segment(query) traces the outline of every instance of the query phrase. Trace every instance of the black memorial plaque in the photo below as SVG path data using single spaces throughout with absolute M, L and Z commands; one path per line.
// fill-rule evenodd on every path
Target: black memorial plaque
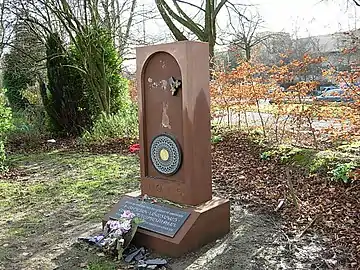
M 185 211 L 160 205 L 148 203 L 134 198 L 126 197 L 120 201 L 117 212 L 111 217 L 119 218 L 124 211 L 124 210 L 128 210 L 134 213 L 138 217 L 144 221 L 138 226 L 141 228 L 164 235 L 170 237 L 174 237 L 178 231 L 185 222 L 188 217 L 189 217 L 190 213 Z

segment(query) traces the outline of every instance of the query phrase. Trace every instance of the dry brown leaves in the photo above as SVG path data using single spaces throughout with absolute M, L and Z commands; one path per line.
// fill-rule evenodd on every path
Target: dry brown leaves
M 288 234 L 293 236 L 312 231 L 318 232 L 331 239 L 331 246 L 339 253 L 346 257 L 348 267 L 355 268 L 360 266 L 360 184 L 355 182 L 352 186 L 345 186 L 338 183 L 331 183 L 325 177 L 315 176 L 309 176 L 300 168 L 291 168 L 290 176 L 294 187 L 299 206 L 297 210 L 291 198 L 285 171 L 286 166 L 273 161 L 264 161 L 260 159 L 260 155 L 264 149 L 248 140 L 245 134 L 232 133 L 228 135 L 222 142 L 213 147 L 213 178 L 216 191 L 225 197 L 259 208 L 272 212 L 278 205 L 280 199 L 287 199 L 279 211 L 284 219 L 284 224 Z M 303 230 L 308 226 L 308 230 Z
M 9 138 L 9 141 L 7 142 L 7 146 L 6 150 L 8 154 L 12 154 L 17 153 L 17 154 L 32 153 L 46 152 L 56 150 L 71 150 L 77 148 L 77 139 L 69 137 L 63 138 L 53 138 L 46 136 L 33 137 L 33 136 L 21 136 L 14 138 Z

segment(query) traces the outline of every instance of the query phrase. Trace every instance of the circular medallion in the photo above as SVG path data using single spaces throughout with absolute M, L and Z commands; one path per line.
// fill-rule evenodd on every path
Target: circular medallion
M 169 158 L 169 152 L 164 148 L 162 149 L 161 149 L 160 153 L 160 157 L 163 161 L 167 161 Z
M 170 136 L 166 134 L 162 134 L 155 137 L 152 142 L 150 148 L 150 158 L 153 165 L 156 170 L 160 173 L 166 175 L 172 175 L 176 173 L 179 169 L 181 165 L 182 159 L 180 146 L 175 139 Z

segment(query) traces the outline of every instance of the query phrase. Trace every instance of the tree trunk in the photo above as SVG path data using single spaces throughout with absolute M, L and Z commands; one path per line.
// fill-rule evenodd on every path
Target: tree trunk
M 248 63 L 251 59 L 251 48 L 250 47 L 246 47 L 245 51 L 246 55 L 246 60 Z
M 204 13 L 204 26 L 199 28 L 199 24 L 193 21 L 181 8 L 175 0 L 173 3 L 176 8 L 177 12 L 171 9 L 169 5 L 166 2 L 166 0 L 155 0 L 158 9 L 164 21 L 174 36 L 177 41 L 187 40 L 187 38 L 174 23 L 173 20 L 174 20 L 195 34 L 200 41 L 209 43 L 209 50 L 210 66 L 212 69 L 213 65 L 214 49 L 216 41 L 216 19 L 219 12 L 228 0 L 222 0 L 215 6 L 216 0 L 206 0 L 205 9 L 197 6 L 197 8 Z

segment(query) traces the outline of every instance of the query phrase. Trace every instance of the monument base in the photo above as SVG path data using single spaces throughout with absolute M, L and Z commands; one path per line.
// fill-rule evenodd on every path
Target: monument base
M 227 234 L 230 230 L 230 200 L 213 197 L 213 199 L 197 206 L 191 207 L 181 208 L 181 210 L 191 213 L 190 214 L 182 226 L 173 237 L 168 236 L 147 230 L 139 227 L 133 240 L 135 245 L 143 246 L 163 255 L 174 257 L 178 257 L 188 252 L 194 251 L 211 242 Z M 136 198 L 141 195 L 140 191 L 125 194 L 125 197 Z M 105 216 L 103 222 L 106 222 L 112 214 L 117 211 L 115 206 L 111 212 Z

